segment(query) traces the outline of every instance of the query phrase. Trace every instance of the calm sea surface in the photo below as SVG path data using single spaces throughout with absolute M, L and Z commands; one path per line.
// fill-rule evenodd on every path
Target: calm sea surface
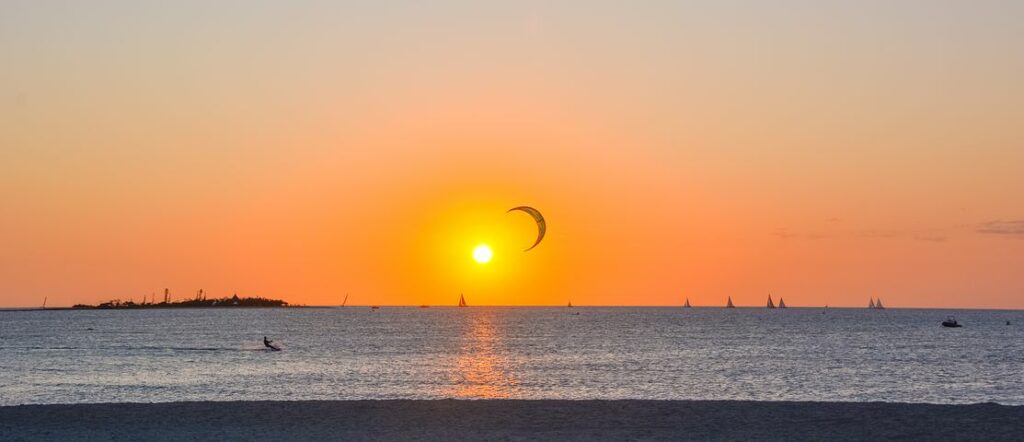
M 875 401 L 1024 404 L 1024 311 L 977 311 L 833 309 L 605 308 L 346 308 L 314 309 L 190 309 L 119 311 L 0 311 L 0 404 L 225 400 L 508 398 L 581 399 L 603 398 Z M 261 340 L 265 334 L 282 345 L 284 352 L 264 351 Z M 965 327 L 945 330 L 939 322 L 954 313 Z

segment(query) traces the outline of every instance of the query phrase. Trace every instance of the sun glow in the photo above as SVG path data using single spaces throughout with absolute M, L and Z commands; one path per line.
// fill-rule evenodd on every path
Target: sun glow
M 488 245 L 484 244 L 480 244 L 474 248 L 472 253 L 475 261 L 481 264 L 485 264 L 489 262 L 493 257 L 493 253 L 491 249 Z

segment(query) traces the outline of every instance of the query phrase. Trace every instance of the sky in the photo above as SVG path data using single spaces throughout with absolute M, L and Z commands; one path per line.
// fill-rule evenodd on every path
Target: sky
M 453 305 L 461 292 L 472 305 L 678 305 L 688 298 L 693 305 L 763 305 L 769 293 L 792 306 L 861 306 L 880 296 L 889 307 L 1024 308 L 1024 64 L 1024 3 L 1011 1 L 519 1 L 515 2 L 317 1 L 0 1 L 0 306 L 69 305 L 148 296 L 168 288 L 176 299 L 203 289 L 211 296 L 265 296 L 305 305 L 349 305 Z M 528 215 L 505 210 L 522 204 L 538 208 L 548 220 L 547 237 L 529 253 L 537 231 Z M 485 265 L 471 259 L 475 245 L 490 244 L 495 258 Z

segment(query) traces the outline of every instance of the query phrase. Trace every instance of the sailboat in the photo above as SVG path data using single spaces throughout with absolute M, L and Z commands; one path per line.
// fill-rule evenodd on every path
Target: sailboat
M 780 299 L 779 303 L 778 308 L 783 308 L 781 309 L 787 308 L 782 297 L 780 297 Z
M 692 307 L 689 301 L 688 296 L 686 299 L 683 307 L 686 308 L 692 308 Z
M 776 308 L 770 295 L 771 294 L 769 294 L 767 302 L 767 308 L 772 309 Z
M 876 307 L 875 303 L 873 298 L 869 298 L 869 303 L 868 308 L 871 309 L 875 309 Z
M 572 301 L 569 301 L 567 306 L 568 308 L 572 308 L 573 306 L 571 302 Z
M 880 297 L 875 303 L 875 309 L 885 309 L 885 308 L 882 303 Z
M 731 296 L 729 296 L 727 300 L 727 303 L 726 308 L 735 308 L 731 299 Z
M 42 309 L 46 309 L 47 297 L 44 297 L 44 300 L 42 305 Z
M 340 307 L 345 307 L 349 295 L 347 292 Z
M 463 294 L 460 294 L 460 297 L 458 307 L 467 307 L 467 305 Z

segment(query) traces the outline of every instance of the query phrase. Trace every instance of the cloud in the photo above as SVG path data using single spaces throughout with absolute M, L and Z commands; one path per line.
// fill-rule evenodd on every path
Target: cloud
M 835 238 L 856 238 L 879 239 L 908 239 L 918 241 L 932 242 L 937 243 L 946 241 L 949 236 L 923 231 L 885 230 L 848 230 L 809 232 L 796 232 L 792 231 L 787 228 L 777 228 L 773 234 L 781 239 L 790 240 L 798 239 L 807 240 L 813 240 Z
M 850 236 L 870 238 L 896 238 L 910 235 L 911 233 L 894 230 L 863 230 L 859 231 L 848 232 Z
M 820 233 L 798 233 L 792 232 L 785 228 L 779 228 L 773 233 L 780 238 L 785 239 L 822 239 L 831 236 L 826 234 Z
M 981 223 L 976 230 L 979 233 L 1006 235 L 1020 235 L 1024 236 L 1024 220 L 1004 221 L 997 220 Z

